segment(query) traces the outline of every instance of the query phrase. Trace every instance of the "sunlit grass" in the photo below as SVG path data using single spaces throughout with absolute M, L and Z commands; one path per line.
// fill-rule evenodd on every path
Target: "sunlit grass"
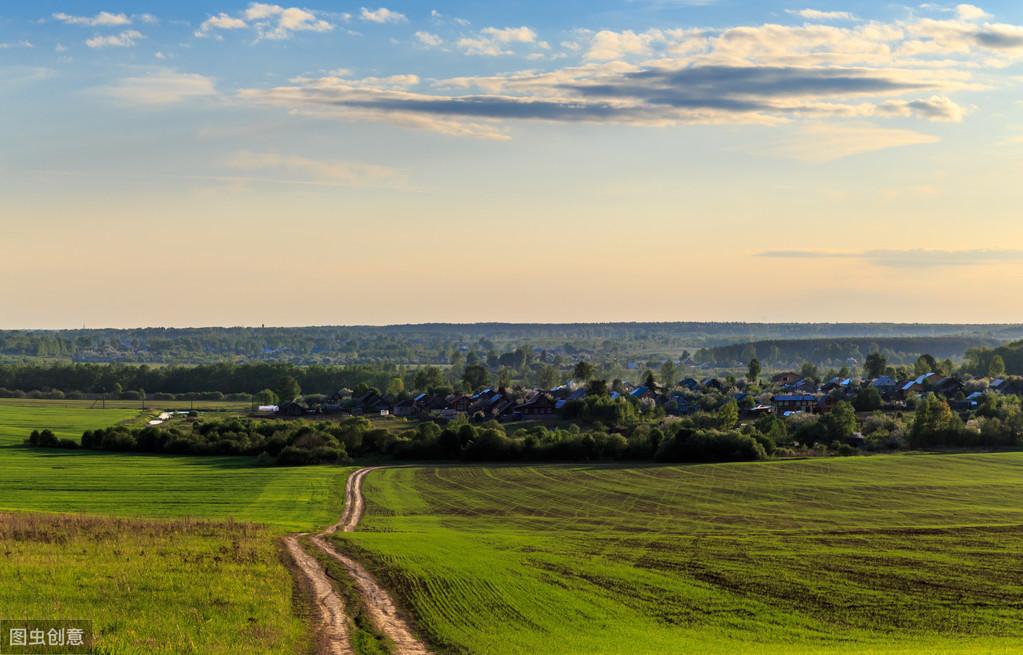
M 1023 629 L 1018 617 L 1023 598 L 1023 453 L 987 455 L 902 456 L 674 467 L 549 466 L 404 468 L 374 472 L 365 481 L 368 511 L 359 532 L 337 537 L 377 562 L 377 572 L 395 588 L 440 650 L 494 654 L 541 653 L 1017 653 Z

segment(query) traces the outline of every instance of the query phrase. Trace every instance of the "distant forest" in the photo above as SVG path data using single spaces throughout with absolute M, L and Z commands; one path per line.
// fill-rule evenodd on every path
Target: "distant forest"
M 48 330 L 0 330 L 0 361 L 21 362 L 34 359 L 99 363 L 196 364 L 267 361 L 306 365 L 446 365 L 454 363 L 460 353 L 503 353 L 525 348 L 569 361 L 581 358 L 599 362 L 609 369 L 631 363 L 680 360 L 683 353 L 704 350 L 708 362 L 747 361 L 746 357 L 733 357 L 734 344 L 755 344 L 758 356 L 769 361 L 776 344 L 783 359 L 820 357 L 822 361 L 836 358 L 854 345 L 864 356 L 875 344 L 896 354 L 919 355 L 925 345 L 904 340 L 924 338 L 949 338 L 929 348 L 935 356 L 961 356 L 966 348 L 988 347 L 1023 338 L 1021 325 L 687 323 L 522 324 L 481 323 L 477 324 L 423 324 L 419 325 L 277 328 L 179 328 Z M 792 340 L 812 340 L 802 345 L 785 344 Z
M 1001 344 L 998 340 L 989 337 L 967 336 L 941 336 L 937 337 L 889 337 L 781 340 L 772 340 L 724 346 L 700 350 L 694 356 L 695 362 L 726 366 L 736 366 L 755 358 L 770 366 L 797 365 L 802 362 L 808 362 L 841 367 L 848 360 L 854 360 L 862 366 L 867 354 L 880 352 L 890 364 L 911 364 L 922 354 L 929 354 L 939 359 L 961 359 L 968 350 L 992 348 Z

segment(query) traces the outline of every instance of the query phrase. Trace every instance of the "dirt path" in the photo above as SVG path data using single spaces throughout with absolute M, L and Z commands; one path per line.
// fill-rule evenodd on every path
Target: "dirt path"
M 379 467 L 371 467 L 358 470 L 350 476 L 346 485 L 345 500 L 345 509 L 339 522 L 312 538 L 312 542 L 325 553 L 343 566 L 352 578 L 366 606 L 367 614 L 377 631 L 393 642 L 395 655 L 429 655 L 430 651 L 416 638 L 407 622 L 401 617 L 393 600 L 387 592 L 364 566 L 352 558 L 338 551 L 329 541 L 329 536 L 337 532 L 355 532 L 364 510 L 364 501 L 362 493 L 362 483 L 365 476 Z
M 339 521 L 322 532 L 309 538 L 312 544 L 343 567 L 351 577 L 365 605 L 367 615 L 376 630 L 394 643 L 394 655 L 430 655 L 430 651 L 414 635 L 408 623 L 400 615 L 394 602 L 388 593 L 362 564 L 337 550 L 329 541 L 329 537 L 337 532 L 353 532 L 357 527 L 365 507 L 362 491 L 363 477 L 380 467 L 368 467 L 358 470 L 349 476 L 346 483 L 344 509 Z M 321 621 L 319 630 L 321 643 L 320 655 L 349 655 L 353 654 L 348 631 L 348 619 L 342 598 L 334 589 L 323 567 L 300 546 L 299 538 L 306 535 L 298 535 L 285 538 L 285 544 L 296 564 L 312 585 Z
M 320 645 L 317 652 L 321 655 L 353 655 L 348 628 L 348 620 L 343 601 L 333 587 L 329 578 L 320 563 L 304 551 L 298 541 L 299 536 L 289 536 L 284 539 L 285 546 L 296 565 L 306 577 L 311 587 L 320 619 L 318 634 Z

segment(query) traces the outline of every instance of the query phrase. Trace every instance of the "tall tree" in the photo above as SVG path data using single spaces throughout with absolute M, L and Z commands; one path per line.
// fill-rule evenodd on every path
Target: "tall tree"
M 484 366 L 478 365 L 467 365 L 463 374 L 462 379 L 470 389 L 475 390 L 483 387 L 487 384 L 488 376 L 487 370 Z
M 872 352 L 867 357 L 865 361 L 864 370 L 867 378 L 874 379 L 884 375 L 887 365 L 887 359 L 879 352 Z
M 593 376 L 594 372 L 594 367 L 589 363 L 585 361 L 579 361 L 575 366 L 573 372 L 573 378 L 578 381 L 583 382 L 590 380 Z
M 989 377 L 1000 377 L 1005 375 L 1006 369 L 1004 359 L 1000 354 L 996 354 L 991 360 L 987 373 Z
M 748 382 L 754 383 L 758 381 L 761 371 L 761 362 L 756 358 L 752 358 L 749 362 L 747 376 Z

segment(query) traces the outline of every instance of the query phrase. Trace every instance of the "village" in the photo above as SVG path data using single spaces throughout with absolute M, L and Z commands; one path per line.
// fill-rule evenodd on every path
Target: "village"
M 845 400 L 859 412 L 885 411 L 894 412 L 912 409 L 916 399 L 931 392 L 947 401 L 952 409 L 964 414 L 977 409 L 988 393 L 1023 397 L 1023 377 L 978 378 L 929 372 L 901 380 L 890 374 L 875 377 L 835 376 L 823 381 L 789 370 L 753 381 L 732 376 L 703 378 L 686 377 L 670 385 L 657 384 L 650 373 L 642 385 L 621 381 L 572 381 L 549 389 L 488 386 L 470 393 L 434 393 L 423 391 L 390 396 L 374 388 L 342 389 L 329 396 L 315 395 L 297 398 L 277 406 L 265 406 L 260 409 L 284 417 L 319 415 L 378 415 L 410 419 L 447 421 L 462 418 L 475 422 L 496 421 L 550 420 L 574 417 L 573 408 L 592 396 L 603 396 L 614 402 L 633 403 L 639 414 L 657 416 L 689 416 L 702 412 L 715 412 L 734 401 L 742 419 L 757 419 L 766 416 L 790 417 L 798 414 L 824 414 Z

